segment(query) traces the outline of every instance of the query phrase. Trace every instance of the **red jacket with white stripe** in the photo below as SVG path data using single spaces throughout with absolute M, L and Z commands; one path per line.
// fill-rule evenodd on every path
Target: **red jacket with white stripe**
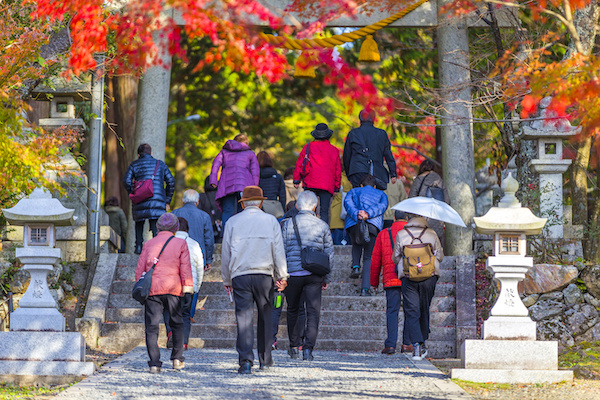
M 400 287 L 402 284 L 398 277 L 393 259 L 393 249 L 389 235 L 388 228 L 381 231 L 377 236 L 371 259 L 371 269 L 370 282 L 372 287 L 379 287 L 380 275 L 383 276 L 383 288 L 396 287 Z M 398 221 L 393 223 L 391 228 L 392 238 L 395 240 L 397 233 L 403 229 L 407 222 L 405 221 Z

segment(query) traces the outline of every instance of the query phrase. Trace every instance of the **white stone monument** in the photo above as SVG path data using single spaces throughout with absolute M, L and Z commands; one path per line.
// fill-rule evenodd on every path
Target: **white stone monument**
M 536 341 L 536 323 L 530 319 L 527 309 L 520 299 L 517 287 L 518 282 L 524 279 L 526 273 L 533 265 L 533 258 L 526 256 L 526 235 L 539 234 L 546 223 L 547 219 L 535 217 L 529 208 L 523 208 L 515 196 L 519 184 L 510 174 L 502 183 L 502 188 L 505 194 L 497 207 L 493 207 L 482 217 L 474 218 L 477 233 L 494 235 L 494 255 L 487 258 L 487 267 L 493 274 L 494 278 L 500 282 L 500 294 L 483 326 L 483 340 L 465 340 L 460 349 L 461 363 L 462 368 L 452 370 L 452 378 L 475 382 L 516 383 L 543 383 L 573 380 L 573 372 L 569 370 L 558 370 L 558 341 Z
M 542 215 L 549 218 L 549 223 L 546 229 L 550 238 L 556 239 L 563 238 L 563 175 L 571 164 L 571 160 L 562 158 L 562 140 L 579 133 L 582 128 L 572 127 L 567 119 L 559 116 L 553 111 L 547 109 L 551 102 L 552 97 L 546 97 L 539 102 L 541 120 L 534 121 L 530 126 L 523 126 L 523 139 L 538 141 L 538 159 L 531 160 L 530 167 L 540 178 L 540 210 Z
M 2 210 L 7 221 L 14 225 L 23 226 L 23 241 L 24 247 L 16 249 L 16 256 L 30 274 L 30 283 L 16 310 L 10 314 L 10 332 L 0 332 L 0 381 L 5 381 L 28 384 L 47 383 L 66 383 L 74 376 L 91 375 L 94 371 L 94 363 L 85 362 L 85 340 L 79 332 L 65 332 L 65 319 L 58 309 L 57 305 L 48 288 L 47 275 L 61 258 L 61 250 L 54 247 L 56 242 L 55 225 L 73 225 L 73 210 L 66 208 L 48 192 L 38 188 L 29 197 L 21 199 L 14 207 Z

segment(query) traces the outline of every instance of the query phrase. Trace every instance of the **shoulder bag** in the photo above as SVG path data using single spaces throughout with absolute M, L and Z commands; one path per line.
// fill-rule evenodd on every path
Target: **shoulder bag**
M 364 246 L 370 242 L 369 228 L 367 224 L 368 224 L 366 220 L 359 219 L 352 233 L 352 243 L 360 246 Z
M 141 181 L 135 181 L 133 185 L 132 193 L 128 194 L 133 204 L 138 204 L 145 200 L 146 200 L 154 196 L 153 186 L 153 182 L 154 178 L 157 173 L 159 166 L 159 161 L 157 160 L 154 172 L 150 179 L 146 179 Z
M 311 247 L 304 247 L 303 248 L 296 221 L 295 215 L 292 220 L 296 237 L 298 244 L 301 249 L 301 260 L 303 269 L 312 273 L 318 276 L 325 276 L 331 272 L 329 257 L 324 251 Z
M 165 243 L 162 248 L 158 256 L 154 260 L 153 265 L 148 272 L 141 277 L 134 285 L 132 291 L 132 297 L 137 301 L 143 305 L 145 304 L 149 296 L 150 291 L 152 282 L 152 275 L 162 253 L 168 244 L 175 236 L 171 236 Z

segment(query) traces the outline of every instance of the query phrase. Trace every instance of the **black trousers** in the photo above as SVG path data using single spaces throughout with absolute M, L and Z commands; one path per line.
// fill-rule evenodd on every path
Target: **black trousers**
M 180 299 L 182 307 L 182 317 L 184 329 L 184 344 L 188 345 L 191 328 L 191 312 L 193 295 L 190 293 L 186 293 Z M 170 315 L 168 310 L 165 308 L 163 311 L 163 319 L 167 333 L 173 332 L 169 324 L 169 319 Z
M 332 196 L 332 194 L 325 190 L 319 189 L 307 188 L 304 190 L 309 190 L 316 194 L 319 200 L 319 206 L 320 208 L 319 213 L 320 219 L 327 223 L 329 226 L 330 220 L 330 207 Z
M 288 304 L 287 315 L 288 331 L 290 347 L 298 347 L 302 345 L 304 349 L 313 349 L 317 339 L 320 316 L 322 287 L 325 278 L 313 274 L 305 276 L 290 276 L 288 279 L 288 285 L 285 290 L 286 299 Z M 302 297 L 305 301 L 306 317 L 306 328 L 305 332 L 304 343 L 301 342 L 300 332 L 302 327 L 299 322 L 298 318 L 300 305 Z
M 401 278 L 405 323 L 405 328 L 408 332 L 408 336 L 411 344 L 419 343 L 423 343 L 429 338 L 429 327 L 430 315 L 429 310 L 438 278 L 436 275 L 423 281 L 419 282 L 412 281 L 405 277 Z
M 143 243 L 143 231 L 145 220 L 135 221 L 136 244 L 136 248 L 142 245 Z M 152 231 L 154 238 L 157 234 L 157 220 L 159 219 L 149 219 L 150 230 Z
M 370 231 L 370 242 L 362 246 L 352 243 L 352 266 L 361 266 L 361 257 L 363 262 L 362 267 L 362 276 L 361 289 L 370 289 L 370 281 L 371 259 L 376 240 L 376 235 L 373 235 Z M 354 232 L 357 228 L 357 224 L 349 228 L 351 236 L 354 236 Z
M 173 347 L 170 359 L 184 361 L 183 352 L 184 329 L 182 317 L 182 307 L 180 297 L 166 294 L 164 295 L 150 296 L 147 300 L 145 306 L 145 328 L 146 346 L 150 360 L 148 363 L 150 367 L 155 366 L 161 367 L 162 363 L 160 360 L 160 351 L 158 346 L 159 326 L 163 313 L 163 309 L 167 309 L 170 315 L 169 324 L 173 333 Z
M 272 339 L 272 316 L 274 289 L 273 279 L 270 275 L 258 274 L 249 274 L 236 277 L 232 279 L 233 294 L 235 305 L 235 310 L 237 325 L 237 338 L 236 349 L 239 355 L 239 362 L 254 362 L 253 345 L 254 341 L 253 322 L 253 307 L 255 302 L 258 314 L 257 329 L 257 348 L 260 365 L 270 365 L 272 361 L 271 351 Z

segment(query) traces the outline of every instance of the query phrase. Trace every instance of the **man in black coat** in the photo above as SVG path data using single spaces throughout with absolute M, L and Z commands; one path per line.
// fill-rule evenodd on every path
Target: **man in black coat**
M 131 163 L 126 172 L 124 179 L 124 184 L 127 191 L 131 194 L 136 181 L 140 182 L 152 178 L 153 195 L 150 197 L 136 204 L 132 204 L 133 218 L 135 222 L 136 242 L 135 253 L 140 254 L 142 249 L 143 239 L 143 229 L 146 218 L 148 220 L 154 237 L 157 233 L 157 229 L 156 224 L 159 217 L 166 212 L 166 205 L 171 203 L 175 188 L 175 180 L 169 169 L 163 161 L 155 159 L 151 154 L 151 145 L 144 143 L 139 146 L 137 150 L 139 158 Z
M 397 177 L 396 164 L 391 151 L 391 144 L 388 136 L 386 132 L 373 126 L 375 116 L 374 112 L 366 110 L 362 110 L 359 114 L 361 126 L 350 131 L 346 140 L 343 155 L 343 162 L 346 175 L 354 187 L 360 187 L 360 183 L 363 177 L 368 174 L 373 175 L 376 179 L 376 187 L 381 190 L 386 190 L 389 179 L 389 175 L 391 175 L 391 182 L 395 184 Z M 389 171 L 384 167 L 383 162 L 384 157 L 387 163 Z

